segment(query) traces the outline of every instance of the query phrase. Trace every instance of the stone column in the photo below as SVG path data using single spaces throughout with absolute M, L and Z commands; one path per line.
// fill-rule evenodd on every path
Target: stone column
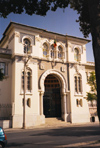
M 44 92 L 41 91 L 40 94 L 40 115 L 43 115 L 43 96 Z
M 66 93 L 63 93 L 62 96 L 62 104 L 63 102 L 62 106 L 62 110 L 63 116 L 62 117 L 65 122 L 67 121 L 66 117 L 67 119 L 67 106 L 66 97 Z
M 58 49 L 59 48 L 55 47 L 55 59 L 58 59 Z

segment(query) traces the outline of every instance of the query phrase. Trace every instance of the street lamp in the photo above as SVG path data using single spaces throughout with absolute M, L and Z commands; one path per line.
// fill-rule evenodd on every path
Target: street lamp
M 26 85 L 27 87 L 26 78 L 26 69 L 28 65 L 27 65 L 29 61 L 32 57 L 33 56 L 28 55 L 24 56 L 24 60 L 23 58 L 24 62 L 24 95 L 23 108 L 23 129 L 27 128 L 26 127 Z

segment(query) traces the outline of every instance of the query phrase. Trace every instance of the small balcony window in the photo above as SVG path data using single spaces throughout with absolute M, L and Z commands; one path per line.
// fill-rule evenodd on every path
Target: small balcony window
M 76 75 L 74 78 L 75 89 L 75 93 L 80 94 L 82 94 L 82 83 L 81 76 L 80 75 Z
M 43 57 L 47 57 L 48 53 L 48 46 L 45 42 L 43 45 Z
M 79 54 L 79 51 L 76 47 L 74 50 L 74 60 L 77 61 L 77 62 L 81 60 L 81 54 Z
M 62 59 L 63 54 L 63 50 L 61 46 L 59 46 L 58 49 L 58 58 L 61 59 Z
M 31 45 L 30 47 L 31 44 L 29 40 L 28 39 L 24 39 L 24 53 L 29 54 L 31 54 Z
M 51 58 L 54 58 L 54 54 L 55 56 L 54 51 L 54 45 L 51 45 Z
M 32 83 L 31 80 L 32 82 L 32 78 L 31 74 L 32 76 L 31 71 L 27 71 L 26 74 L 26 92 L 31 92 L 32 88 Z M 22 72 L 22 90 L 24 90 L 24 72 Z

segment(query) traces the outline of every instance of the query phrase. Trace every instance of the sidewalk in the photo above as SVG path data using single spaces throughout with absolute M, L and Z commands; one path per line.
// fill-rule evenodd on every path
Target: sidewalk
M 15 128 L 3 129 L 6 131 L 11 131 L 24 130 L 33 129 L 37 129 L 50 128 L 51 129 L 52 127 L 52 129 L 56 128 L 65 127 L 73 127 L 78 126 L 76 127 L 80 126 L 78 127 L 83 126 L 99 126 L 99 122 L 95 122 L 81 123 L 75 123 L 65 122 L 61 120 L 54 118 L 50 118 L 46 120 L 45 119 L 45 124 L 35 126 L 29 127 L 25 129 L 19 128 Z

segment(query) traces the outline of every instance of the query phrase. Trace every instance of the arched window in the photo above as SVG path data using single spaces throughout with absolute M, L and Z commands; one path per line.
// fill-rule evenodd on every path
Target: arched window
M 45 42 L 43 45 L 43 56 L 46 57 L 47 57 L 48 53 L 48 46 Z
M 58 58 L 61 59 L 62 59 L 63 55 L 63 50 L 61 46 L 59 46 L 58 49 Z
M 30 107 L 31 107 L 31 99 L 29 97 L 27 100 L 27 106 Z
M 74 77 L 75 81 L 75 92 L 77 92 L 77 77 L 76 76 Z
M 22 72 L 22 90 L 24 90 L 24 72 Z
M 26 75 L 26 92 L 31 92 L 32 88 L 32 82 L 31 84 L 32 79 L 32 75 L 31 71 L 27 70 Z M 22 72 L 22 90 L 24 90 L 24 72 Z
M 81 79 L 82 78 L 78 77 L 78 85 L 79 91 L 81 94 Z
M 82 93 L 82 83 L 81 76 L 80 75 L 76 75 L 74 78 L 75 89 L 75 93 L 79 94 Z
M 29 45 L 31 45 L 30 41 L 26 38 L 24 40 L 24 53 L 30 54 L 31 52 L 31 46 Z
M 51 58 L 54 58 L 54 45 L 51 45 Z
M 31 72 L 27 72 L 27 90 L 30 91 L 31 89 Z
M 74 59 L 75 61 L 79 61 L 79 51 L 76 47 L 74 50 Z

